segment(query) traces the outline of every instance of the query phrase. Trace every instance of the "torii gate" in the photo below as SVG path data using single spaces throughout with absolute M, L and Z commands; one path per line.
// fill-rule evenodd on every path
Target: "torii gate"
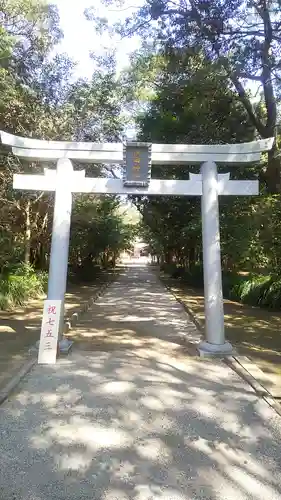
M 170 145 L 130 142 L 126 144 L 118 143 L 93 143 L 49 141 L 19 137 L 0 131 L 2 143 L 11 147 L 16 156 L 30 160 L 57 161 L 57 171 L 46 169 L 44 175 L 14 175 L 13 188 L 21 190 L 55 191 L 55 200 L 47 300 L 44 307 L 39 350 L 39 363 L 55 363 L 60 322 L 50 315 L 57 307 L 63 317 L 67 275 L 69 242 L 72 202 L 72 193 L 154 195 L 201 196 L 205 309 L 205 340 L 200 343 L 198 348 L 200 355 L 228 355 L 232 353 L 232 345 L 225 341 L 220 244 L 218 195 L 257 195 L 259 191 L 258 180 L 230 180 L 230 174 L 217 174 L 217 164 L 227 164 L 232 166 L 260 162 L 262 153 L 272 148 L 274 139 L 270 138 L 242 144 L 208 145 Z M 71 160 L 77 160 L 81 162 L 125 165 L 123 179 L 101 178 L 87 178 L 84 171 L 74 171 Z M 188 165 L 201 164 L 201 174 L 190 174 L 189 180 L 173 180 L 151 179 L 151 164 L 168 165 Z M 49 325 L 46 331 L 47 320 Z

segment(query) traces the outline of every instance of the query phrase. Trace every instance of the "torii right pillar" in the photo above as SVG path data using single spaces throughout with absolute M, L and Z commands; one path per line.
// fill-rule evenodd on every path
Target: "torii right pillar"
M 201 166 L 202 184 L 201 211 L 202 215 L 202 232 L 203 254 L 204 276 L 205 316 L 205 339 L 199 346 L 199 351 L 200 355 L 230 355 L 233 349 L 231 344 L 225 341 L 224 316 L 224 310 L 222 284 L 222 278 L 219 219 L 218 180 L 217 165 L 213 162 L 206 162 Z

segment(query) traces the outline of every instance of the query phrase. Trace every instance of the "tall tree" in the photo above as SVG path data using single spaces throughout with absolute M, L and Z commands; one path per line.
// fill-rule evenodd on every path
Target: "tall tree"
M 120 96 L 115 77 L 115 68 L 112 63 L 107 67 L 100 66 L 90 81 L 82 80 L 73 83 L 71 78 L 74 64 L 64 53 L 51 58 L 51 52 L 62 35 L 56 9 L 43 0 L 0 0 L 3 24 L 0 33 L 0 127 L 13 134 L 51 140 L 88 140 L 107 141 L 116 140 L 122 130 L 122 123 L 120 117 Z M 50 234 L 52 225 L 53 194 L 16 192 L 12 188 L 12 177 L 15 172 L 42 173 L 42 162 L 29 162 L 15 158 L 7 149 L 0 145 L 0 209 L 1 213 L 0 228 L 1 249 L 0 254 L 0 269 L 12 263 L 21 260 L 33 263 L 40 267 L 46 266 L 49 253 Z M 92 245 L 92 235 L 96 233 L 95 223 L 100 229 L 99 237 L 101 243 L 98 253 L 92 252 L 94 256 L 99 255 L 106 237 L 116 240 L 116 225 L 102 224 L 101 219 L 110 220 L 109 212 L 113 217 L 114 198 L 107 211 L 103 212 L 99 219 L 90 218 L 85 234 L 89 241 L 82 242 L 88 247 Z M 88 173 L 102 175 L 103 167 L 95 165 L 87 165 Z M 77 208 L 75 212 L 85 213 L 85 203 L 79 203 L 80 198 L 76 197 Z M 99 197 L 89 200 L 88 205 L 96 206 L 99 202 Z M 76 168 L 85 168 L 77 163 Z
M 185 50 L 202 50 L 207 58 L 211 61 L 216 61 L 216 66 L 219 72 L 223 71 L 224 77 L 230 81 L 245 109 L 258 135 L 263 138 L 277 136 L 277 97 L 280 93 L 281 71 L 281 15 L 280 0 L 212 0 L 207 1 L 201 0 L 144 0 L 143 6 L 139 9 L 120 26 L 115 27 L 123 34 L 129 35 L 136 32 L 142 35 L 145 40 L 149 37 L 157 41 L 158 47 L 168 51 L 172 49 Z M 280 192 L 281 188 L 280 171 L 280 160 L 277 141 L 268 156 L 268 166 L 266 174 L 268 187 L 273 192 Z M 261 90 L 261 100 L 255 105 L 247 88 L 248 83 L 258 85 Z M 106 0 L 107 4 L 115 2 Z
M 218 73 L 215 63 L 211 63 L 201 54 L 192 55 L 188 50 L 185 54 L 177 51 L 166 57 L 166 63 L 157 79 L 157 89 L 154 97 L 146 111 L 139 116 L 138 122 L 141 133 L 140 138 L 156 142 L 193 143 L 208 143 L 248 141 L 253 139 L 254 129 L 245 110 L 238 97 L 229 87 L 223 75 Z M 182 265 L 189 266 L 201 260 L 201 239 L 200 200 L 191 198 L 137 198 L 135 201 L 143 215 L 144 221 L 149 227 L 149 236 L 154 235 L 152 239 L 153 247 L 160 249 L 163 260 L 170 262 L 174 259 Z M 245 213 L 251 214 L 251 201 L 245 202 L 245 206 L 235 199 L 221 201 L 222 221 L 222 241 L 226 243 L 229 233 L 233 236 L 232 245 L 223 244 L 224 260 L 230 262 L 230 253 L 233 262 L 234 239 L 238 248 L 235 257 L 237 263 L 245 259 L 246 244 L 252 236 L 251 227 L 245 226 L 243 245 L 238 245 Z M 187 178 L 194 167 L 162 167 L 154 166 L 153 175 L 169 178 Z M 253 167 L 245 169 L 236 169 L 231 175 L 239 178 L 256 176 Z M 228 221 L 232 216 L 232 226 Z
M 58 42 L 62 34 L 59 28 L 59 21 L 57 9 L 44 1 L 34 0 L 0 0 L 2 25 L 0 33 L 0 61 L 1 65 L 0 76 L 0 127 L 15 134 L 32 136 L 34 132 L 43 137 L 54 127 L 50 125 L 50 108 L 46 104 L 46 88 L 40 87 L 47 64 L 46 59 L 54 45 Z M 1 181 L 0 199 L 1 213 L 1 239 L 7 243 L 7 251 L 2 254 L 1 267 L 20 255 L 28 263 L 30 258 L 32 243 L 32 234 L 36 233 L 37 241 L 41 238 L 47 227 L 49 198 L 42 193 L 23 195 L 12 191 L 12 175 L 18 171 L 38 171 L 40 167 L 36 163 L 30 164 L 17 160 L 1 145 L 0 169 Z M 11 247 L 17 248 L 19 252 L 11 252 Z M 49 95 L 53 94 L 51 85 Z M 49 85 L 53 77 L 49 76 Z M 53 65 L 49 62 L 49 69 Z M 58 60 L 54 63 L 59 66 Z M 64 78 L 61 72 L 60 77 Z

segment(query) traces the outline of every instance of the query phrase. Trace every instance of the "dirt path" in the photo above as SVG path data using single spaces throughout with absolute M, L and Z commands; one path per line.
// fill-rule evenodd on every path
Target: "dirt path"
M 267 310 L 238 303 L 226 299 L 224 303 L 226 336 L 229 341 L 237 348 L 239 353 L 248 357 L 258 365 L 268 377 L 275 388 L 275 393 L 281 394 L 281 313 L 267 311 Z M 191 287 L 186 286 L 176 280 L 164 278 L 164 280 L 174 294 L 185 306 L 191 310 L 204 328 L 205 319 L 204 312 L 204 295 L 202 290 L 197 290 Z
M 0 388 L 4 386 L 9 380 L 20 368 L 28 356 L 28 349 L 38 340 L 40 335 L 41 317 L 44 297 L 39 299 L 30 301 L 26 306 L 9 311 L 0 311 Z M 99 281 L 91 285 L 78 286 L 70 285 L 66 296 L 66 316 L 67 316 L 79 309 L 85 303 L 90 299 L 99 285 Z

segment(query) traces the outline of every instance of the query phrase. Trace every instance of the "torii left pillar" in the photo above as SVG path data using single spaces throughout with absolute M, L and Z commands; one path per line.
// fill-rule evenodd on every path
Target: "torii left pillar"
M 68 339 L 62 339 L 64 323 L 64 306 L 67 280 L 69 245 L 72 207 L 72 194 L 80 180 L 85 177 L 85 171 L 74 171 L 72 163 L 68 158 L 60 158 L 57 162 L 57 169 L 53 170 L 45 169 L 45 175 L 22 175 L 14 176 L 14 188 L 19 189 L 50 191 L 55 191 L 55 199 L 53 217 L 53 225 L 51 243 L 47 299 L 44 303 L 44 310 L 42 320 L 38 362 L 47 363 L 54 363 L 56 358 L 57 348 L 57 340 L 60 352 L 68 352 L 72 344 Z M 48 313 L 49 309 L 53 310 L 56 309 L 56 313 Z
M 68 266 L 69 245 L 72 207 L 72 193 L 70 183 L 65 181 L 73 178 L 73 166 L 70 160 L 62 158 L 58 160 L 56 174 L 57 177 L 56 182 L 55 201 L 54 208 L 50 258 L 48 288 L 47 300 L 57 300 L 61 301 L 61 312 L 59 332 L 59 339 L 61 338 L 63 329 L 64 313 L 64 303 L 66 290 Z

